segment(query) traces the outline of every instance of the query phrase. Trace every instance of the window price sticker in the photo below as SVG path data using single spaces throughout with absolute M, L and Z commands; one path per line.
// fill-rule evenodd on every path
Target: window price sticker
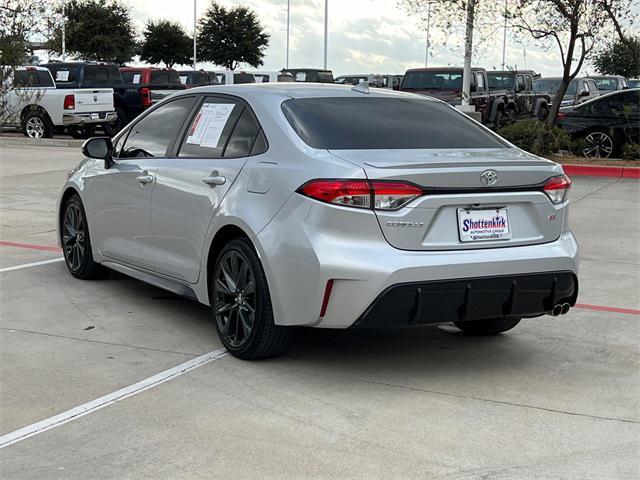
M 206 103 L 201 108 L 193 122 L 190 128 L 188 137 L 186 143 L 195 144 L 207 148 L 217 148 L 221 135 L 232 112 L 235 105 L 231 104 L 218 104 Z

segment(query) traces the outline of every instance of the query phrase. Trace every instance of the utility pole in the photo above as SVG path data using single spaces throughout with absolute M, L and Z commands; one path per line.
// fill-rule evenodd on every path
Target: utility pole
M 197 21 L 196 4 L 196 0 L 194 0 L 193 5 L 193 70 L 197 70 L 197 28 Z
M 473 37 L 475 0 L 467 0 L 466 23 L 465 44 L 464 61 L 463 79 L 462 98 L 462 106 L 461 110 L 466 111 L 470 110 L 470 94 L 471 78 L 472 72 L 471 67 L 473 47 Z
M 289 58 L 290 36 L 290 0 L 287 0 L 287 13 L 286 46 L 286 60 L 285 64 L 287 69 L 289 68 Z
M 326 71 L 327 67 L 327 56 L 328 34 L 328 0 L 325 0 L 324 24 L 324 68 Z
M 506 70 L 505 69 L 506 46 L 507 24 L 508 4 L 508 0 L 505 0 L 504 5 L 504 20 L 503 37 L 502 60 L 502 71 Z
M 66 0 L 63 0 L 62 5 L 62 33 L 61 38 L 62 46 L 61 44 L 62 56 L 62 60 L 65 61 L 66 59 L 66 15 L 65 8 Z

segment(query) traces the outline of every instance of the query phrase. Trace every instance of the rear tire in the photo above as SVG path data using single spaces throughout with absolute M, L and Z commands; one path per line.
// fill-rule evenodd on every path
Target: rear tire
M 469 321 L 453 322 L 466 336 L 478 336 L 495 335 L 510 330 L 520 323 L 521 319 L 507 317 L 505 318 L 489 319 L 483 320 Z
M 127 123 L 127 117 L 125 112 L 121 107 L 116 107 L 115 110 L 117 115 L 117 119 L 112 122 L 103 125 L 103 130 L 105 134 L 110 137 L 114 137 Z
M 51 138 L 53 135 L 53 126 L 50 121 L 48 115 L 39 109 L 32 109 L 23 116 L 22 125 L 23 134 L 29 138 Z
M 250 360 L 272 357 L 281 354 L 288 346 L 291 336 L 291 328 L 275 325 L 267 281 L 259 259 L 251 243 L 245 238 L 238 238 L 229 242 L 219 253 L 209 279 L 209 291 L 213 318 L 220 338 L 226 349 L 233 355 L 241 359 Z
M 73 194 L 65 204 L 60 224 L 61 228 L 61 237 L 65 262 L 70 273 L 75 277 L 81 279 L 92 279 L 100 277 L 105 272 L 104 268 L 93 260 L 91 243 L 89 233 L 86 215 L 80 198 L 77 194 Z

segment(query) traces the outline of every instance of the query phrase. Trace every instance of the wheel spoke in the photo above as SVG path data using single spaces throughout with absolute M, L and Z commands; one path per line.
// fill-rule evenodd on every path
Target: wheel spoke
M 227 287 L 228 291 L 235 292 L 236 288 L 236 285 L 233 279 L 231 272 L 228 271 L 227 267 L 228 266 L 223 263 L 221 266 L 222 273 L 224 277 Z
M 217 308 L 217 312 L 218 314 L 223 313 L 228 311 L 233 310 L 236 305 L 235 303 L 227 303 L 218 309 Z
M 251 279 L 246 285 L 242 291 L 243 296 L 247 296 L 251 295 L 255 293 L 255 286 L 253 280 Z
M 226 284 L 227 283 L 223 282 L 219 277 L 217 280 L 216 278 L 216 291 L 221 294 L 224 295 L 235 295 L 235 292 L 230 290 Z

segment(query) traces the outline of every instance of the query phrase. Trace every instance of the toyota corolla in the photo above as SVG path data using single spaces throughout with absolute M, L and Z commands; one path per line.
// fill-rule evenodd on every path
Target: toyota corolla
M 262 84 L 197 88 L 176 94 L 145 112 L 113 138 L 92 138 L 83 145 L 84 160 L 70 174 L 59 200 L 59 232 L 68 271 L 80 279 L 94 278 L 109 268 L 209 305 L 221 340 L 230 353 L 247 360 L 280 354 L 289 342 L 292 326 L 331 328 L 378 328 L 451 322 L 467 335 L 487 335 L 508 331 L 524 318 L 564 314 L 575 304 L 578 291 L 578 248 L 569 226 L 567 211 L 570 181 L 559 165 L 524 152 L 440 100 L 385 90 L 328 85 Z

